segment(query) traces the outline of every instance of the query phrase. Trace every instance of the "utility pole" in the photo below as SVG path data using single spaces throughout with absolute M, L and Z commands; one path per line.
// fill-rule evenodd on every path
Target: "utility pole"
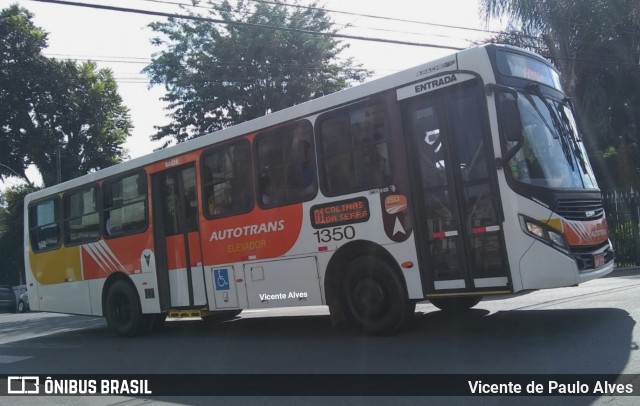
M 56 160 L 57 171 L 56 174 L 56 182 L 57 184 L 61 183 L 61 157 L 60 155 L 61 151 L 59 143 L 57 147 Z

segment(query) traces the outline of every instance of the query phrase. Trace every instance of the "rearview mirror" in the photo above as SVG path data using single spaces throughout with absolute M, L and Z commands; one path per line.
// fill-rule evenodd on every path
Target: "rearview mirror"
M 508 94 L 502 94 L 500 98 L 500 107 L 499 112 L 501 115 L 501 130 L 506 141 L 520 142 L 522 139 L 522 125 L 517 100 Z

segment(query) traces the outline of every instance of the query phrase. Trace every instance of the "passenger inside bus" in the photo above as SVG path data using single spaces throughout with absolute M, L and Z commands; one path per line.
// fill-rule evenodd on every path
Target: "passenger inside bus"
M 274 204 L 273 200 L 271 180 L 268 172 L 263 172 L 260 177 L 258 187 L 260 199 L 261 204 L 265 206 L 270 206 Z
M 289 187 L 293 188 L 293 198 L 296 200 L 307 200 L 315 191 L 315 169 L 312 163 L 312 158 L 313 152 L 311 144 L 306 138 L 311 138 L 309 133 L 298 130 L 295 135 L 293 144 L 295 153 L 294 160 L 297 164 L 297 169 L 295 175 L 289 182 Z
M 105 235 L 107 236 L 111 235 L 112 231 L 112 227 L 111 220 L 109 212 L 108 211 L 106 215 L 105 228 Z

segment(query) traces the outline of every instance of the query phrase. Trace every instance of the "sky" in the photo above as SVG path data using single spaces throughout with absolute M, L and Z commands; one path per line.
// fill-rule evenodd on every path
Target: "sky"
M 151 44 L 150 39 L 156 35 L 147 25 L 162 18 L 158 17 L 57 4 L 44 3 L 32 0 L 0 0 L 0 9 L 16 2 L 34 13 L 34 23 L 48 32 L 48 45 L 43 54 L 59 59 L 94 60 L 100 68 L 112 68 L 125 106 L 129 108 L 134 128 L 125 145 L 132 159 L 150 153 L 161 143 L 152 143 L 149 138 L 154 132 L 154 126 L 168 124 L 166 105 L 160 99 L 165 93 L 163 86 L 149 87 L 148 77 L 140 71 L 150 62 L 154 52 L 161 50 Z M 395 0 L 391 1 L 371 0 L 320 0 L 319 4 L 330 10 L 341 11 L 361 15 L 349 15 L 331 12 L 331 17 L 344 34 L 462 47 L 491 36 L 486 30 L 499 31 L 504 25 L 500 20 L 486 23 L 480 14 L 478 0 Z M 396 72 L 454 52 L 451 50 L 353 40 L 342 40 L 350 46 L 343 52 L 342 57 L 352 57 L 366 68 L 375 72 L 369 80 Z M 174 13 L 182 13 L 178 7 L 169 3 L 191 3 L 187 0 L 75 0 L 80 3 L 97 4 Z M 27 174 L 36 184 L 41 181 L 35 169 Z M 436 26 L 445 25 L 471 28 L 475 30 L 465 30 Z M 10 186 L 20 183 L 17 179 L 8 179 L 4 186 Z M 380 16 L 385 18 L 369 18 L 361 14 Z M 301 0 L 299 4 L 311 4 L 309 0 Z M 416 23 L 391 19 L 409 20 L 421 23 Z

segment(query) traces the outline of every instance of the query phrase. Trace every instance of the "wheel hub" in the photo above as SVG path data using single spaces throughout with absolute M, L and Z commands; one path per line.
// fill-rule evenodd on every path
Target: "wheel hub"
M 354 303 L 360 314 L 367 318 L 376 317 L 382 313 L 386 306 L 386 297 L 384 289 L 375 280 L 369 279 L 363 279 L 357 283 L 354 289 Z

